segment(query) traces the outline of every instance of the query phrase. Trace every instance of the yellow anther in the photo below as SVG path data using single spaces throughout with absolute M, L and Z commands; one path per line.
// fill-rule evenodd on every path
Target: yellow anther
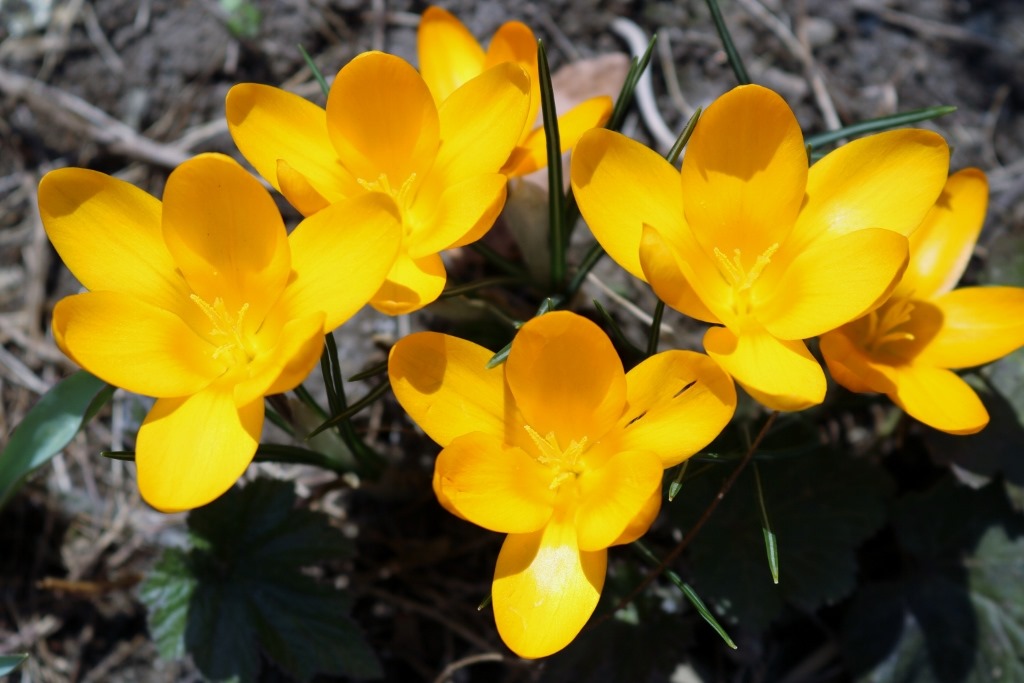
M 912 333 L 898 330 L 900 326 L 911 320 L 914 307 L 913 302 L 909 299 L 895 299 L 881 309 L 871 312 L 868 317 L 867 350 L 873 353 L 886 344 L 897 341 L 912 341 L 916 338 Z
M 543 437 L 529 425 L 525 425 L 525 430 L 537 448 L 538 453 L 536 457 L 538 462 L 555 470 L 555 475 L 549 487 L 552 490 L 557 489 L 561 484 L 581 473 L 577 462 L 581 454 L 586 450 L 588 439 L 584 436 L 578 441 L 572 441 L 564 451 L 560 449 L 555 435 L 552 431 Z
M 246 348 L 243 326 L 245 315 L 249 308 L 249 303 L 243 304 L 237 315 L 232 315 L 228 312 L 222 299 L 217 297 L 211 305 L 195 294 L 191 294 L 190 298 L 212 322 L 213 326 L 208 335 L 215 339 L 223 336 L 227 340 L 218 346 L 212 354 L 215 359 L 227 353 L 233 352 L 243 354 L 235 360 L 247 360 L 252 359 Z

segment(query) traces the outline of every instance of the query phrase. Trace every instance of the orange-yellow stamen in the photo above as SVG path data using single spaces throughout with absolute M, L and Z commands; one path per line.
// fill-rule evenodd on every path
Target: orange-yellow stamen
M 215 360 L 229 353 L 232 364 L 248 363 L 255 356 L 247 343 L 243 327 L 245 315 L 249 308 L 249 303 L 243 304 L 237 315 L 233 315 L 228 312 L 222 299 L 217 297 L 211 305 L 195 294 L 191 294 L 190 299 L 195 302 L 214 325 L 208 334 L 212 341 L 219 342 L 223 339 L 213 352 L 212 356 Z
M 566 450 L 561 449 L 553 432 L 549 432 L 546 436 L 542 437 L 538 432 L 526 424 L 525 429 L 538 450 L 535 456 L 538 462 L 552 469 L 555 474 L 549 486 L 550 490 L 556 490 L 566 481 L 574 478 L 581 473 L 582 467 L 579 458 L 586 449 L 588 440 L 586 436 L 578 441 L 571 441 Z

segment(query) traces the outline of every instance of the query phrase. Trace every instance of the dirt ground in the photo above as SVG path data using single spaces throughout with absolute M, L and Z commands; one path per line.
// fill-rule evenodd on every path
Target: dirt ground
M 416 19 L 426 3 L 401 0 L 253 0 L 259 18 L 239 21 L 226 0 L 0 0 L 0 432 L 5 438 L 44 391 L 76 368 L 54 346 L 48 325 L 53 304 L 77 287 L 45 239 L 36 209 L 35 188 L 44 172 L 63 166 L 84 166 L 117 175 L 159 195 L 169 169 L 201 150 L 235 153 L 224 122 L 224 96 L 231 85 L 245 80 L 280 85 L 322 103 L 322 96 L 295 46 L 303 45 L 328 76 L 364 49 L 383 49 L 414 60 Z M 794 108 L 806 132 L 936 104 L 956 105 L 956 113 L 922 125 L 942 132 L 953 148 L 952 169 L 978 165 L 988 174 L 993 192 L 979 257 L 1005 234 L 1024 232 L 1024 3 L 1013 0 L 722 0 L 723 11 L 754 81 L 778 90 Z M 183 516 L 157 514 L 138 500 L 132 466 L 97 455 L 130 444 L 143 407 L 137 400 L 121 396 L 0 513 L 0 653 L 30 652 L 30 659 L 12 681 L 197 681 L 190 663 L 161 661 L 147 636 L 144 611 L 136 596 L 137 582 L 163 548 L 184 542 Z M 360 418 L 377 445 L 390 452 L 395 464 L 386 479 L 365 491 L 320 491 L 317 506 L 359 530 L 357 557 L 349 567 L 357 617 L 383 660 L 389 681 L 446 680 L 446 668 L 473 652 L 491 663 L 463 660 L 457 680 L 536 680 L 544 665 L 518 661 L 501 646 L 489 614 L 475 609 L 488 584 L 500 537 L 473 529 L 443 513 L 430 496 L 429 477 L 433 447 L 412 435 L 394 402 L 386 400 Z M 652 74 L 658 109 L 672 131 L 678 131 L 694 106 L 705 105 L 735 83 L 703 1 L 557 0 L 538 2 L 456 0 L 443 3 L 483 39 L 508 18 L 522 19 L 547 41 L 553 68 L 630 48 L 612 27 L 615 17 L 628 17 L 645 33 L 661 36 Z M 342 330 L 341 343 L 355 368 L 384 359 L 382 348 L 402 331 L 390 320 L 363 314 Z M 265 466 L 276 475 L 297 480 L 301 495 L 318 490 L 324 478 L 311 470 Z M 644 117 L 633 115 L 625 129 L 644 141 L 655 140 Z M 413 315 L 412 327 L 429 325 L 431 313 Z

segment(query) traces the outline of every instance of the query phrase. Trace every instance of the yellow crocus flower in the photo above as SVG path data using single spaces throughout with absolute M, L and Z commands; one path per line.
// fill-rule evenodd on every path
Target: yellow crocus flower
M 455 90 L 488 69 L 505 62 L 514 62 L 523 68 L 530 76 L 531 92 L 529 115 L 525 119 L 516 147 L 502 168 L 502 172 L 511 177 L 523 176 L 547 166 L 546 138 L 543 126 L 537 125 L 541 104 L 538 71 L 538 42 L 529 26 L 517 21 L 506 22 L 498 28 L 485 51 L 468 30 L 453 14 L 439 7 L 431 6 L 422 14 L 418 32 L 418 51 L 420 70 L 435 100 L 439 105 Z M 597 96 L 586 100 L 557 118 L 562 154 L 571 149 L 585 131 L 605 124 L 611 114 L 613 103 L 608 96 Z
M 138 433 L 135 452 L 142 498 L 161 511 L 179 511 L 205 505 L 231 487 L 253 458 L 263 428 L 264 396 L 294 389 L 319 361 L 325 333 L 350 318 L 378 289 L 396 257 L 402 231 L 397 213 L 386 198 L 371 194 L 337 204 L 302 222 L 289 236 L 271 195 L 230 157 L 207 153 L 185 162 L 169 175 L 162 202 L 129 184 L 94 171 L 69 167 L 46 174 L 39 186 L 39 206 L 44 227 L 59 256 L 89 292 L 62 298 L 53 311 L 55 343 L 76 363 L 108 383 L 156 399 Z M 349 227 L 337 232 L 339 222 Z
M 529 105 L 529 81 L 522 69 L 513 63 L 500 64 L 467 82 L 437 107 L 418 71 L 401 59 L 381 52 L 368 52 L 356 57 L 337 73 L 324 109 L 282 89 L 256 84 L 237 84 L 227 94 L 226 113 L 232 138 L 245 158 L 303 214 L 309 216 L 331 204 L 372 192 L 391 197 L 402 218 L 404 237 L 398 259 L 371 303 L 377 310 L 392 315 L 411 312 L 436 300 L 445 285 L 446 271 L 438 252 L 473 242 L 489 230 L 505 202 L 507 177 L 499 172 L 517 142 Z M 339 235 L 351 227 L 344 221 L 335 227 Z
M 1024 288 L 1002 286 L 954 288 L 966 268 L 984 221 L 988 191 L 986 178 L 979 169 L 964 169 L 950 177 L 940 198 L 910 239 L 910 263 L 890 298 L 879 309 L 821 337 L 821 351 L 835 380 L 852 391 L 885 393 L 911 416 L 937 429 L 954 434 L 976 433 L 988 423 L 989 415 L 974 390 L 951 370 L 986 364 L 1024 346 Z
M 651 150 L 611 131 L 591 130 L 579 142 L 572 158 L 571 179 L 583 216 L 605 250 L 630 273 L 646 281 L 666 304 L 685 314 L 714 325 L 704 335 L 704 347 L 753 397 L 774 410 L 799 410 L 822 402 L 827 387 L 824 372 L 802 341 L 838 327 L 866 313 L 888 294 L 907 263 L 908 236 L 919 224 L 940 193 L 948 170 L 948 147 L 939 135 L 924 130 L 899 130 L 870 136 L 843 146 L 809 168 L 801 130 L 789 106 L 773 91 L 754 85 L 734 88 L 708 107 L 692 133 L 680 172 Z
M 498 631 L 507 645 L 520 656 L 532 658 L 549 655 L 566 646 L 579 633 L 597 605 L 605 577 L 608 547 L 637 540 L 646 531 L 660 510 L 662 470 L 680 462 L 710 443 L 731 419 L 737 400 L 731 378 L 706 355 L 688 351 L 669 351 L 653 356 L 626 373 L 608 337 L 592 321 L 562 310 L 529 321 L 518 331 L 504 366 L 485 368 L 492 352 L 471 342 L 428 331 L 401 339 L 390 352 L 389 375 L 397 399 L 417 424 L 443 448 L 435 464 L 434 490 L 441 504 L 454 514 L 490 530 L 508 534 L 498 557 L 492 588 L 493 607 Z

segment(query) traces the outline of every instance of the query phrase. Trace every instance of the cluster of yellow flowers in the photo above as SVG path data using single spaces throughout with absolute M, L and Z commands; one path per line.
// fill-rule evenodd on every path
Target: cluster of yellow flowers
M 498 631 L 515 653 L 534 658 L 560 650 L 577 635 L 598 604 L 610 546 L 639 539 L 659 512 L 663 471 L 706 447 L 730 421 L 737 403 L 733 380 L 769 409 L 793 411 L 822 403 L 826 374 L 804 341 L 816 337 L 833 379 L 852 390 L 885 393 L 912 416 L 943 431 L 966 434 L 983 428 L 989 418 L 975 392 L 951 370 L 984 364 L 1024 345 L 1024 289 L 1004 287 L 954 288 L 966 266 L 986 213 L 987 187 L 983 173 L 969 168 L 948 178 L 949 148 L 939 135 L 921 130 L 899 130 L 856 140 L 811 165 L 794 113 L 778 95 L 762 87 L 743 85 L 718 98 L 697 122 L 680 170 L 641 144 L 600 127 L 610 115 L 611 100 L 596 97 L 559 119 L 561 142 L 571 154 L 571 184 L 584 219 L 608 254 L 673 308 L 708 324 L 703 352 L 662 351 L 626 372 L 608 337 L 589 320 L 567 311 L 549 313 L 523 324 L 503 365 L 488 370 L 491 351 L 459 338 L 426 331 L 401 339 L 390 352 L 389 375 L 395 396 L 414 421 L 443 448 L 435 464 L 434 489 L 440 504 L 465 520 L 508 535 L 497 561 L 492 596 Z M 60 256 L 89 292 L 62 299 L 53 313 L 54 337 L 67 356 L 108 383 L 157 399 L 137 435 L 136 456 L 140 493 L 154 507 L 171 512 L 201 506 L 228 490 L 252 460 L 262 431 L 265 396 L 295 389 L 319 361 L 324 336 L 367 303 L 389 316 L 415 311 L 438 299 L 447 279 L 440 252 L 476 241 L 493 225 L 505 202 L 507 179 L 546 165 L 544 131 L 534 127 L 540 105 L 535 36 L 517 21 L 503 25 L 485 52 L 453 15 L 431 7 L 420 26 L 420 72 L 396 56 L 370 51 L 339 70 L 323 109 L 297 96 L 262 84 L 237 84 L 226 97 L 230 133 L 245 159 L 306 218 L 289 235 L 270 194 L 232 158 L 202 154 L 172 171 L 161 201 L 113 177 L 82 169 L 54 170 L 39 185 L 39 206 L 46 230 Z

